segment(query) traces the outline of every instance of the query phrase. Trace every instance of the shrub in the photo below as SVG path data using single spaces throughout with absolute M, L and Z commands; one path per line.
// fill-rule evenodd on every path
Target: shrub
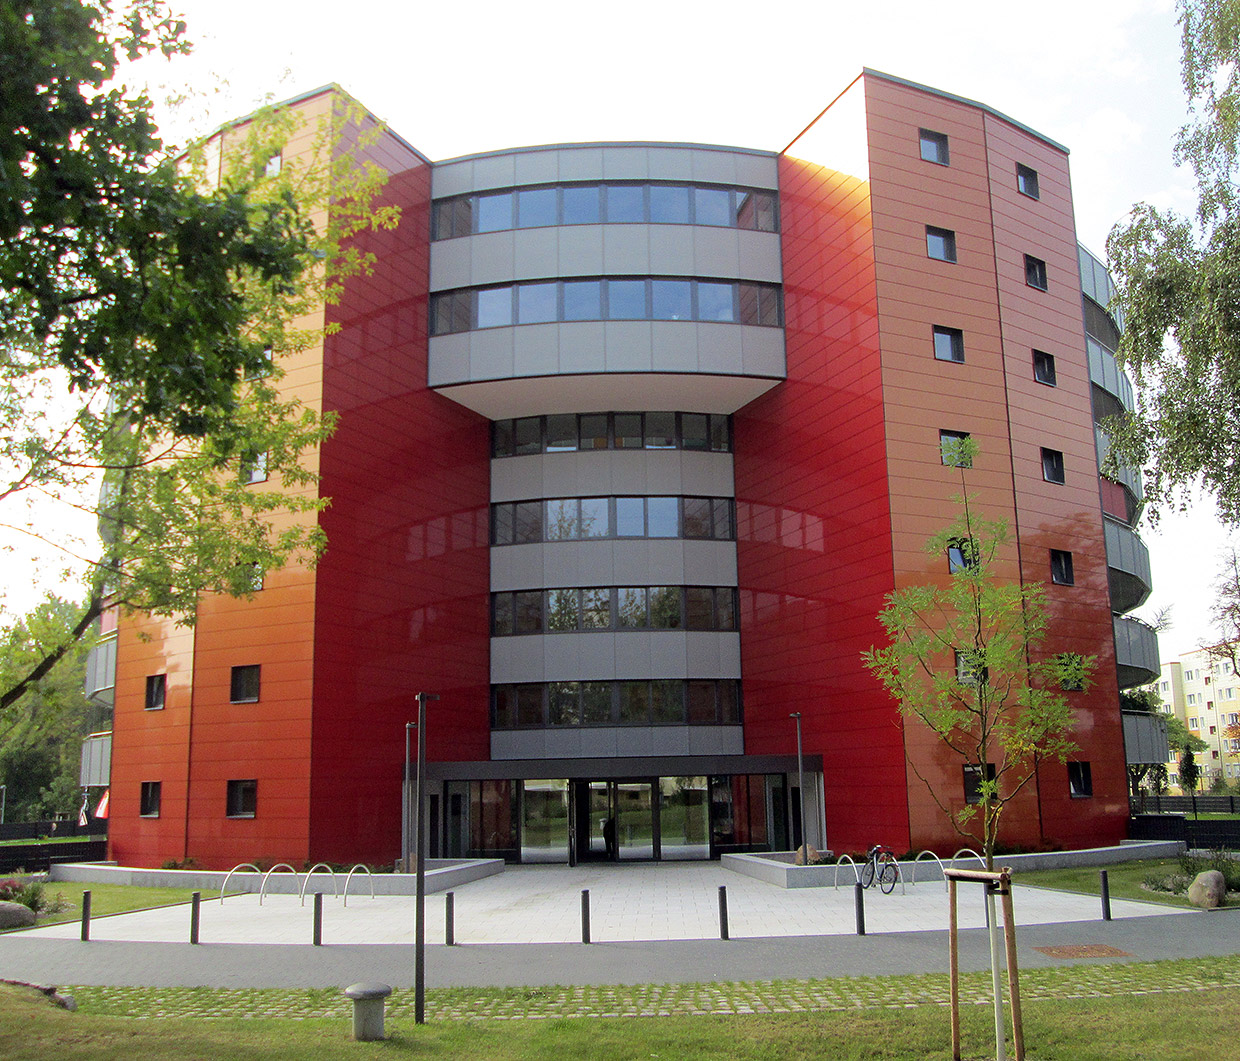
M 46 909 L 47 903 L 44 897 L 44 885 L 41 880 L 30 878 L 15 878 L 0 881 L 0 900 L 19 903 L 26 906 L 37 914 Z
M 1190 880 L 1198 874 L 1208 870 L 1216 870 L 1222 873 L 1228 891 L 1240 891 L 1240 861 L 1231 857 L 1224 851 L 1215 851 L 1204 857 L 1200 857 L 1184 854 L 1179 857 L 1179 863 L 1182 871 Z

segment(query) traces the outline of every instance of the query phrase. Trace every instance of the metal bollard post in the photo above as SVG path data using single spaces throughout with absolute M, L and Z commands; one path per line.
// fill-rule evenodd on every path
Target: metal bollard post
M 590 921 L 589 890 L 584 888 L 581 892 L 581 926 L 582 944 L 588 944 L 591 942 Z
M 454 891 L 447 891 L 445 898 L 445 941 L 446 945 L 451 946 L 455 944 L 454 931 Z
M 720 933 L 720 938 L 725 941 L 730 939 L 727 902 L 726 886 L 719 886 L 718 893 Z
M 191 900 L 190 945 L 199 945 L 201 892 L 197 891 L 192 893 Z
M 91 897 L 92 894 L 90 890 L 84 890 L 82 894 L 81 933 L 81 941 L 89 941 L 90 937 Z
M 1108 870 L 1100 870 L 1102 914 L 1103 921 L 1112 921 L 1112 915 L 1110 903 Z
M 314 892 L 314 899 L 313 922 L 313 946 L 322 946 L 322 926 L 323 896 L 323 892 Z
M 862 885 L 859 881 L 855 883 L 855 904 L 856 934 L 863 937 L 866 933 L 864 910 L 864 901 L 863 894 L 864 890 Z

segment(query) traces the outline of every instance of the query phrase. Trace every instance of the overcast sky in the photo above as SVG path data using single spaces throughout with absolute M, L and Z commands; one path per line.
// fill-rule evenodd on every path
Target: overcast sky
M 168 126 L 177 139 L 204 132 L 261 104 L 335 81 L 433 160 L 506 147 L 588 140 L 664 140 L 714 143 L 779 150 L 863 68 L 870 67 L 985 103 L 1070 148 L 1079 239 L 1102 256 L 1108 231 L 1136 200 L 1191 211 L 1192 180 L 1171 165 L 1172 139 L 1185 114 L 1179 79 L 1179 40 L 1172 0 L 1044 0 L 1035 7 L 964 0 L 933 4 L 895 0 L 867 5 L 818 2 L 749 3 L 624 0 L 615 3 L 479 2 L 459 4 L 357 0 L 328 3 L 318 0 L 172 0 L 186 16 L 197 51 L 190 59 L 142 64 L 141 73 L 156 96 L 193 89 L 191 101 Z M 1171 659 L 1209 638 L 1209 590 L 1225 540 L 1211 505 L 1197 502 L 1186 516 L 1165 515 L 1160 532 L 1142 531 L 1153 556 L 1156 592 L 1140 614 L 1172 604 L 1174 625 L 1161 638 L 1163 659 Z M 17 606 L 28 580 L 8 563 L 9 606 Z

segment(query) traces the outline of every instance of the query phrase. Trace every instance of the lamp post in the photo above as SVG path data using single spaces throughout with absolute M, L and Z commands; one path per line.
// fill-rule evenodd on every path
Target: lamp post
M 805 811 L 805 797 L 803 763 L 801 722 L 802 716 L 800 712 L 793 712 L 788 716 L 795 721 L 797 741 L 798 783 L 802 844 L 805 850 L 805 860 L 808 865 L 807 822 Z
M 3 825 L 5 821 L 5 807 L 7 799 L 7 785 L 0 785 L 0 825 Z
M 409 869 L 409 854 L 412 849 L 411 810 L 410 731 L 417 728 L 417 721 L 410 721 L 405 723 L 405 746 L 404 769 L 402 780 L 402 830 L 401 853 L 401 871 L 407 873 Z
M 419 692 L 416 697 L 418 705 L 417 732 L 417 763 L 415 781 L 413 810 L 416 877 L 415 882 L 416 903 L 415 908 L 415 1024 L 425 1024 L 425 857 L 423 801 L 423 778 L 425 770 L 425 759 L 426 701 L 439 699 L 438 695 Z

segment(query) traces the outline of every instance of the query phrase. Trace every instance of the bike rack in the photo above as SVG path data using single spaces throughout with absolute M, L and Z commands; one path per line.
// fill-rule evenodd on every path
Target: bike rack
M 944 866 L 942 861 L 931 851 L 927 849 L 918 853 L 913 863 L 911 883 L 915 886 L 917 866 L 924 856 L 928 856 L 933 859 L 939 867 L 942 874 L 944 870 Z M 949 890 L 947 877 L 944 872 L 943 877 L 945 891 Z
M 374 890 L 373 875 L 369 868 L 363 864 L 356 864 L 350 870 L 346 878 L 343 899 L 343 906 L 347 907 L 347 903 L 349 884 L 354 873 L 359 870 L 364 870 L 369 879 L 370 885 L 371 898 L 374 899 Z
M 838 888 L 838 871 L 841 864 L 846 860 L 852 867 L 857 883 L 860 883 L 860 874 L 857 865 L 850 855 L 846 854 L 842 854 L 837 859 L 835 866 L 835 871 L 833 885 L 833 889 Z
M 958 850 L 952 857 L 950 861 L 950 867 L 954 869 L 956 860 L 963 854 L 969 854 L 979 862 L 984 870 L 985 868 L 985 860 L 979 853 L 972 849 L 966 847 Z
M 907 889 L 903 873 L 902 863 L 893 856 L 892 864 L 896 867 L 897 878 L 900 884 L 902 896 L 907 894 Z M 877 873 L 876 875 L 876 883 L 877 881 Z
M 262 905 L 265 893 L 265 889 L 270 876 L 282 868 L 286 869 L 296 877 L 298 872 L 290 865 L 286 863 L 280 863 L 268 870 L 263 879 L 262 886 L 260 890 L 260 897 L 259 904 Z
M 240 870 L 247 869 L 251 870 L 256 874 L 262 871 L 255 865 L 250 863 L 244 863 L 233 867 L 228 873 L 221 888 L 219 899 L 222 905 L 227 884 L 232 875 Z
M 317 870 L 321 868 L 325 870 L 331 875 L 333 892 L 333 897 L 338 895 L 335 870 L 325 863 L 316 863 L 307 873 L 306 878 L 302 885 L 300 892 L 301 905 L 304 907 L 304 897 L 311 877 Z

